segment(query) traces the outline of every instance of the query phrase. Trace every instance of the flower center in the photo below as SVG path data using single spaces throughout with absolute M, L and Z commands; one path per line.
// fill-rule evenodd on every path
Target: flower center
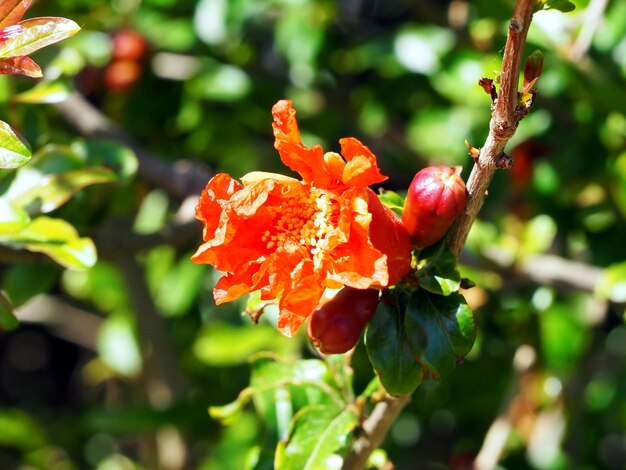
M 275 216 L 274 230 L 268 230 L 264 232 L 261 239 L 268 249 L 276 249 L 283 246 L 287 241 L 294 242 L 304 246 L 315 259 L 320 259 L 328 245 L 327 236 L 335 226 L 333 220 L 337 218 L 335 214 L 335 205 L 330 195 L 312 187 L 309 192 L 298 196 L 283 199 L 280 206 L 271 206 L 267 208 L 270 213 Z

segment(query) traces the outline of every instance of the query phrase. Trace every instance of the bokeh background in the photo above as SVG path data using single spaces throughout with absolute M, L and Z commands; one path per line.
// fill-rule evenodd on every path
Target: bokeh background
M 338 151 L 338 138 L 355 135 L 373 150 L 389 179 L 383 187 L 402 193 L 418 169 L 431 164 L 462 165 L 466 178 L 472 165 L 464 140 L 480 148 L 488 132 L 491 100 L 477 84 L 479 77 L 493 77 L 499 69 L 512 0 L 354 0 L 40 0 L 26 16 L 66 16 L 82 26 L 80 34 L 34 55 L 46 74 L 42 81 L 0 75 L 0 116 L 22 132 L 35 151 L 41 174 L 94 153 L 117 168 L 117 181 L 84 188 L 51 212 L 94 240 L 99 260 L 90 270 L 65 269 L 44 257 L 5 246 L 0 253 L 1 286 L 16 307 L 20 327 L 0 332 L 0 469 L 227 469 L 270 468 L 274 439 L 270 424 L 249 406 L 235 423 L 225 428 L 209 417 L 207 407 L 231 402 L 249 382 L 248 356 L 263 350 L 288 358 L 316 356 L 304 334 L 288 340 L 276 332 L 269 312 L 256 327 L 245 314 L 246 299 L 216 308 L 210 291 L 220 273 L 188 261 L 201 239 L 201 227 L 192 220 L 196 196 L 214 172 L 227 172 L 237 178 L 252 170 L 287 172 L 273 148 L 270 108 L 279 98 L 293 99 L 305 142 Z M 478 285 L 464 293 L 476 314 L 480 334 L 471 353 L 448 378 L 423 383 L 391 432 L 384 446 L 398 469 L 465 469 L 478 456 L 497 460 L 501 469 L 626 468 L 626 445 L 626 3 L 618 0 L 575 0 L 574 12 L 544 11 L 535 14 L 525 55 L 539 49 L 546 57 L 534 107 L 508 147 L 516 165 L 497 174 L 462 257 L 462 272 Z M 355 388 L 358 393 L 374 376 L 362 343 L 354 352 Z M 0 189 L 7 192 L 15 173 L 0 174 Z

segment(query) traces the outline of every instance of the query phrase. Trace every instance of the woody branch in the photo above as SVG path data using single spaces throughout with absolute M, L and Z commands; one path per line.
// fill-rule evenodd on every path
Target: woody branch
M 468 199 L 466 210 L 452 227 L 447 240 L 453 251 L 457 254 L 461 252 L 470 229 L 483 204 L 487 191 L 504 152 L 505 146 L 514 134 L 520 119 L 516 114 L 518 103 L 518 84 L 527 33 L 532 19 L 535 0 L 516 0 L 513 13 L 509 25 L 508 35 L 504 53 L 500 79 L 501 86 L 499 95 L 493 106 L 489 135 L 475 162 L 467 183 Z M 343 466 L 343 470 L 359 470 L 364 468 L 371 452 L 381 444 L 396 418 L 411 399 L 407 396 L 399 397 L 387 397 L 376 405 L 373 411 L 361 426 L 362 432 Z

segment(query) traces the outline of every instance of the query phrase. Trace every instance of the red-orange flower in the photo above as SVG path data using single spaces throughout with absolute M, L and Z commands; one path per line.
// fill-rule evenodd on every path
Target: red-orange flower
M 226 273 L 215 286 L 214 297 L 217 304 L 233 300 L 246 293 L 260 289 L 262 300 L 279 299 L 278 329 L 290 337 L 315 308 L 326 287 L 338 288 L 344 285 L 361 289 L 386 286 L 390 278 L 396 280 L 407 272 L 410 266 L 410 250 L 408 243 L 402 247 L 405 263 L 394 262 L 394 273 L 388 273 L 386 247 L 374 247 L 370 238 L 371 213 L 368 209 L 368 200 L 373 192 L 367 186 L 386 180 L 377 167 L 376 158 L 367 147 L 354 138 L 340 139 L 342 155 L 332 152 L 324 153 L 320 146 L 307 147 L 302 143 L 291 101 L 281 100 L 273 106 L 275 146 L 285 164 L 302 176 L 302 181 L 273 173 L 252 172 L 242 178 L 243 185 L 226 174 L 218 174 L 210 180 L 202 194 L 196 210 L 196 217 L 204 223 L 203 243 L 191 259 L 195 262 L 211 264 L 218 270 Z M 386 212 L 376 210 L 377 218 Z

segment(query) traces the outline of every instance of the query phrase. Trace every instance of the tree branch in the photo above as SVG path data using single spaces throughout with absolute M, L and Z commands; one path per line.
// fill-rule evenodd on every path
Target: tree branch
M 139 163 L 138 176 L 154 185 L 163 189 L 176 199 L 183 199 L 188 196 L 200 193 L 210 178 L 211 173 L 206 166 L 196 162 L 182 160 L 173 164 L 149 152 L 135 141 L 78 93 L 74 93 L 66 100 L 56 105 L 57 111 L 73 128 L 86 137 L 96 137 L 112 139 L 124 144 L 135 152 Z
M 465 212 L 456 222 L 449 233 L 448 241 L 454 253 L 459 254 L 464 246 L 469 230 L 482 206 L 495 171 L 498 167 L 506 145 L 515 132 L 521 116 L 516 115 L 518 104 L 518 85 L 526 36 L 531 22 L 535 0 L 516 0 L 509 26 L 508 36 L 505 48 L 500 78 L 501 85 L 499 97 L 494 104 L 488 137 L 475 163 L 467 183 L 468 195 L 468 203 Z M 362 433 L 356 442 L 344 465 L 344 470 L 359 470 L 364 468 L 370 454 L 384 439 L 391 426 L 404 407 L 408 404 L 410 397 L 388 397 L 383 401 L 378 403 L 371 414 L 362 424 Z
M 404 407 L 409 403 L 411 396 L 406 396 L 394 397 L 388 396 L 382 401 L 377 404 L 370 415 L 363 423 L 361 427 L 361 434 L 353 445 L 350 453 L 346 459 L 343 466 L 343 470 L 360 470 L 366 468 L 367 461 L 371 452 L 381 445 L 389 430 L 397 418 Z
M 501 85 L 499 96 L 495 102 L 490 125 L 490 131 L 485 143 L 480 152 L 467 182 L 468 198 L 467 206 L 465 211 L 453 226 L 448 237 L 448 243 L 456 254 L 460 253 L 465 243 L 469 230 L 482 206 L 490 184 L 506 145 L 515 132 L 520 119 L 516 112 L 518 105 L 518 85 L 525 41 L 532 17 L 535 0 L 517 0 L 514 9 L 509 25 L 509 32 L 505 48 L 500 78 Z

